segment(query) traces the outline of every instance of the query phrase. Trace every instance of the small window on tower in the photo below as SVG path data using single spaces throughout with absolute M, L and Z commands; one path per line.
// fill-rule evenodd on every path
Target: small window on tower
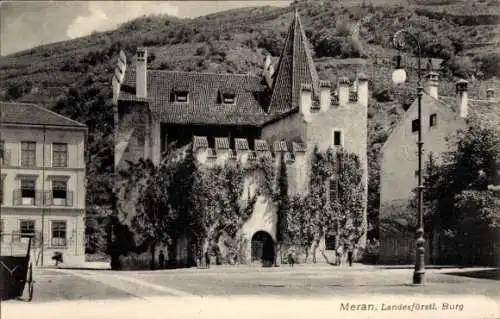
M 429 126 L 432 127 L 436 126 L 437 124 L 437 114 L 433 113 L 435 114 L 431 114 L 429 120 Z
M 419 130 L 419 121 L 420 120 L 416 119 L 412 121 L 412 132 L 415 132 Z
M 342 132 L 339 130 L 334 130 L 333 135 L 333 145 L 336 146 L 342 146 Z

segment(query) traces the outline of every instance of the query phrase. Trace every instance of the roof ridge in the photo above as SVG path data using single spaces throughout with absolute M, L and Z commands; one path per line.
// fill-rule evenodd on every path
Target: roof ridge
M 168 70 L 152 69 L 148 69 L 148 73 L 150 71 L 161 73 L 176 73 L 180 74 L 199 75 L 209 75 L 230 76 L 236 76 L 247 77 L 262 78 L 260 77 L 252 74 L 234 73 L 226 73 L 206 72 L 194 72 L 186 71 Z M 136 71 L 134 70 L 130 70 L 134 72 Z
M 43 107 L 34 103 L 16 102 L 8 102 L 0 101 L 0 105 L 1 104 L 22 105 L 35 107 L 43 111 L 54 115 L 58 117 L 66 120 L 75 124 L 75 126 L 82 127 L 87 127 L 85 124 L 78 122 L 51 110 L 45 107 Z

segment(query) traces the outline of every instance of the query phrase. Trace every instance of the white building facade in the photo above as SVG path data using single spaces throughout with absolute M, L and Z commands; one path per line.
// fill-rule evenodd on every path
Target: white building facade
M 63 264 L 79 265 L 85 262 L 85 191 L 86 179 L 84 151 L 87 129 L 85 125 L 69 119 L 42 107 L 32 104 L 0 102 L 1 110 L 0 147 L 1 181 L 1 247 L 2 255 L 18 255 L 26 253 L 28 237 L 34 236 L 32 247 L 32 261 L 34 265 L 49 265 L 55 262 L 51 259 L 57 251 L 63 255 Z

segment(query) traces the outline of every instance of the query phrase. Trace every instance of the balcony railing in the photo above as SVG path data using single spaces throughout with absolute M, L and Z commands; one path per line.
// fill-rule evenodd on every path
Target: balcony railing
M 25 206 L 23 205 L 31 206 L 42 206 L 42 195 L 43 193 L 44 206 L 60 206 L 73 207 L 73 191 L 66 191 L 66 198 L 53 198 L 53 194 L 52 191 L 47 191 L 43 192 L 38 190 L 35 191 L 35 197 L 23 197 L 21 189 L 17 189 L 13 191 L 13 206 Z
M 44 205 L 51 206 L 73 206 L 73 191 L 67 191 L 66 194 L 66 198 L 54 198 L 53 196 L 53 192 L 51 191 L 45 191 L 44 200 Z
M 39 248 L 41 245 L 41 232 L 37 231 L 28 234 L 22 233 L 18 230 L 10 233 L 0 233 L 0 241 L 2 254 L 14 256 L 21 256 L 26 255 L 29 237 L 32 237 L 31 249 L 33 250 Z

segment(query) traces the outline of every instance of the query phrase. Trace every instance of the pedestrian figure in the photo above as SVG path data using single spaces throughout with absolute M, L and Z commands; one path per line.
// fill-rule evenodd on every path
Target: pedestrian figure
M 349 246 L 347 255 L 348 259 L 349 267 L 352 267 L 353 257 L 353 251 L 352 246 Z
M 209 267 L 210 269 L 210 260 L 209 253 L 207 252 L 205 252 L 205 261 L 207 270 Z
M 293 252 L 289 252 L 288 255 L 288 262 L 291 268 L 292 267 L 294 266 L 294 257 L 292 253 Z
M 340 266 L 341 264 L 342 248 L 342 246 L 339 246 L 336 251 L 336 262 L 337 266 Z
M 164 267 L 165 260 L 165 256 L 162 249 L 161 251 L 160 249 L 159 258 L 158 256 L 159 265 L 159 269 L 163 269 Z

